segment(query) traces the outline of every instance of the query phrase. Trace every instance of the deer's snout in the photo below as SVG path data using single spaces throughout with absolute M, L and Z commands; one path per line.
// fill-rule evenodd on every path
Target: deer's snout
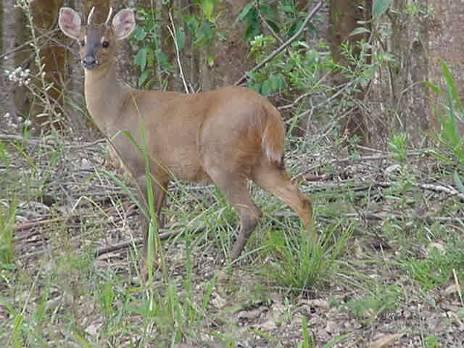
M 90 70 L 95 68 L 98 64 L 98 60 L 92 55 L 87 55 L 82 59 L 81 63 L 84 68 Z

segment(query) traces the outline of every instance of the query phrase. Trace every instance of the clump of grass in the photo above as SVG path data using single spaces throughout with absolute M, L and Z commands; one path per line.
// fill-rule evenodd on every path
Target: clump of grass
M 321 235 L 317 242 L 312 242 L 304 232 L 297 235 L 286 234 L 281 231 L 272 231 L 269 235 L 267 243 L 267 248 L 275 258 L 267 268 L 266 273 L 271 280 L 278 286 L 286 288 L 293 292 L 300 292 L 316 286 L 321 285 L 330 281 L 334 275 L 337 269 L 337 259 L 343 252 L 345 248 L 346 242 L 352 231 L 352 225 L 342 226 L 340 222 L 327 228 Z M 341 229 L 341 234 L 337 232 Z
M 14 256 L 13 237 L 13 233 L 16 214 L 16 204 L 12 202 L 4 206 L 0 201 L 0 270 L 11 270 L 14 266 Z
M 392 311 L 396 309 L 402 296 L 402 292 L 400 287 L 395 285 L 387 285 L 385 286 L 375 286 L 368 295 L 348 301 L 346 305 L 350 312 L 358 319 L 364 321 L 371 321 L 376 319 L 382 314 Z
M 424 291 L 428 291 L 446 284 L 453 278 L 453 273 L 455 273 L 460 281 L 464 281 L 464 242 L 461 240 L 453 242 L 449 242 L 442 250 L 435 248 L 431 248 L 431 249 L 428 255 L 425 259 L 419 259 L 413 258 L 403 262 L 403 267 L 411 277 L 415 279 Z

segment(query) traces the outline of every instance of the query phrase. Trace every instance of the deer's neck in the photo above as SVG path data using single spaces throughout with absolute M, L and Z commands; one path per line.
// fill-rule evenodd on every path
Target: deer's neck
M 116 69 L 116 64 L 113 63 L 94 71 L 85 70 L 85 98 L 87 107 L 98 128 L 108 137 L 112 137 L 117 131 L 117 123 L 122 105 L 130 92 L 130 88 L 118 79 Z

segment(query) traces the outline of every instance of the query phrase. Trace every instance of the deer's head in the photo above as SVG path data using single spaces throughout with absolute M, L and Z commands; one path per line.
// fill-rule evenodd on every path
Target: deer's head
M 135 20 L 134 11 L 130 9 L 123 9 L 116 14 L 110 23 L 112 12 L 111 7 L 106 21 L 102 24 L 96 24 L 92 23 L 92 19 L 95 8 L 90 11 L 86 24 L 82 26 L 82 20 L 78 13 L 72 9 L 67 7 L 60 8 L 59 22 L 59 26 L 63 33 L 69 37 L 78 41 L 80 49 L 79 49 L 81 64 L 87 70 L 94 70 L 105 66 L 113 60 L 115 56 L 115 50 L 118 41 L 127 38 L 133 31 L 135 27 Z

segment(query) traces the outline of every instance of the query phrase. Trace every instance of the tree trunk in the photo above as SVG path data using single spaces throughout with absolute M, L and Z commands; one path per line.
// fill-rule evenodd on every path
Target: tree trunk
M 428 0 L 429 8 L 433 9 L 433 18 L 426 23 L 430 31 L 429 40 L 430 45 L 429 50 L 429 77 L 432 82 L 443 86 L 443 78 L 440 66 L 440 62 L 445 61 L 448 65 L 455 79 L 461 101 L 464 101 L 464 61 L 463 57 L 464 37 L 462 34 L 462 26 L 464 15 L 464 7 L 462 1 L 446 0 Z M 431 104 L 436 106 L 443 102 L 439 100 L 437 96 L 432 97 Z M 458 123 L 460 133 L 464 138 L 464 122 Z M 432 126 L 437 129 L 438 123 L 436 117 L 432 118 Z M 438 116 L 442 113 L 442 108 L 435 108 L 438 114 L 434 116 Z
M 59 10 L 63 3 L 63 0 L 43 0 L 40 2 L 31 2 L 30 9 L 32 15 L 33 27 L 36 37 L 45 37 L 37 41 L 40 46 L 39 53 L 41 61 L 43 65 L 44 81 L 48 84 L 54 84 L 47 92 L 41 90 L 42 98 L 37 98 L 32 96 L 28 113 L 34 126 L 44 131 L 53 126 L 53 128 L 63 128 L 62 119 L 58 116 L 64 114 L 65 67 L 65 63 L 68 53 L 65 47 L 56 44 L 57 35 L 52 32 L 57 22 Z M 31 64 L 31 71 L 37 76 L 39 68 L 34 60 Z M 44 86 L 42 86 L 39 78 L 36 83 L 36 89 L 43 90 Z M 31 58 L 36 54 L 33 48 L 30 52 Z
M 418 145 L 423 142 L 430 123 L 429 91 L 425 83 L 428 78 L 428 44 L 429 40 L 428 33 L 428 26 L 417 16 L 411 15 L 407 10 L 408 5 L 411 5 L 414 1 L 395 0 L 393 6 L 394 10 L 391 14 L 392 24 L 391 49 L 396 59 L 391 71 L 392 83 L 392 100 L 395 113 L 393 128 L 408 134 L 410 142 Z M 425 9 L 428 4 L 423 4 Z
M 355 0 L 351 1 L 341 0 L 330 0 L 329 7 L 329 32 L 328 36 L 330 45 L 331 53 L 335 63 L 350 68 L 354 68 L 344 55 L 341 49 L 341 45 L 346 42 L 350 44 L 354 56 L 359 58 L 360 51 L 359 46 L 360 41 L 369 39 L 366 34 L 352 35 L 353 31 L 360 26 L 359 22 L 363 21 L 366 22 L 371 16 L 372 0 Z M 350 113 L 344 120 L 342 126 L 343 134 L 349 137 L 357 136 L 362 143 L 366 143 L 368 139 L 368 131 L 366 121 L 361 108 L 355 105 Z M 333 78 L 334 84 L 337 86 L 348 82 L 348 78 L 340 74 L 336 74 Z M 363 100 L 365 92 L 361 91 L 353 97 Z
M 2 10 L 3 14 L 2 19 L 2 53 L 6 53 L 0 64 L 3 70 L 13 71 L 19 63 L 19 55 L 16 50 L 24 41 L 24 20 L 20 9 L 15 7 L 15 0 L 2 0 Z M 1 86 L 0 97 L 2 101 L 1 106 L 2 116 L 6 113 L 10 113 L 10 120 L 17 125 L 17 118 L 21 112 L 19 107 L 22 103 L 16 103 L 17 100 L 23 100 L 25 89 L 16 89 L 16 84 L 7 80 L 2 70 Z M 8 120 L 2 117 L 1 123 Z
M 202 90 L 208 90 L 222 86 L 231 85 L 240 78 L 244 71 L 250 66 L 250 62 L 246 59 L 248 50 L 246 42 L 243 39 L 243 28 L 236 21 L 237 16 L 248 1 L 246 0 L 225 0 L 218 2 L 216 11 L 219 15 L 216 22 L 216 31 L 225 35 L 222 40 L 216 39 L 206 49 L 202 49 L 197 52 L 199 55 L 199 71 L 200 85 Z

